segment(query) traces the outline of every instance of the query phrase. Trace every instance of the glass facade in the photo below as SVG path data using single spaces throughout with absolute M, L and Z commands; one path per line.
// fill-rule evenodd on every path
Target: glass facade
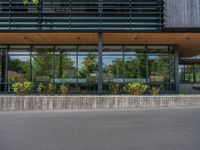
M 187 57 L 182 57 L 180 58 L 179 73 L 180 82 L 183 83 L 200 83 L 200 56 L 196 55 L 197 56 Z
M 30 81 L 34 82 L 36 87 L 39 83 L 47 84 L 51 83 L 58 86 L 63 83 L 67 84 L 70 88 L 71 93 L 98 93 L 98 86 L 99 82 L 102 82 L 103 88 L 103 93 L 110 93 L 110 88 L 111 84 L 125 85 L 132 82 L 139 82 L 151 85 L 163 86 L 164 88 L 163 92 L 176 92 L 175 69 L 175 56 L 174 58 L 175 46 L 143 45 L 104 45 L 102 55 L 102 73 L 98 72 L 98 57 L 99 55 L 97 46 L 93 45 L 41 45 L 31 46 L 9 45 L 0 47 L 0 54 L 1 92 L 12 92 L 11 83 L 18 82 Z M 102 81 L 98 81 L 98 76 L 102 76 Z M 124 92 L 122 88 L 120 92 Z

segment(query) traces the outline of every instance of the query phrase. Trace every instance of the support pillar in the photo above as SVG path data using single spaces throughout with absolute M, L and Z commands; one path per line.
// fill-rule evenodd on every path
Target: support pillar
M 179 93 L 179 85 L 180 81 L 179 76 L 179 54 L 177 50 L 177 47 L 175 50 L 175 73 L 176 87 L 176 92 Z
M 103 42 L 103 35 L 102 33 L 98 33 L 98 94 L 102 94 L 103 84 L 103 74 L 102 76 L 103 70 L 102 56 Z

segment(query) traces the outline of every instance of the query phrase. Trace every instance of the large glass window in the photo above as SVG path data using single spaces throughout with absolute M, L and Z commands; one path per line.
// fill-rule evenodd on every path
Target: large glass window
M 54 69 L 54 57 L 53 52 L 54 48 L 51 46 L 35 46 L 32 53 L 32 61 L 31 59 L 32 65 L 32 80 L 35 82 L 48 82 L 53 83 Z
M 148 74 L 149 74 L 148 78 L 150 82 L 169 82 L 170 80 L 170 56 L 168 52 L 168 47 L 166 46 L 161 47 L 153 46 L 149 46 L 148 49 L 149 56 L 148 63 Z
M 76 52 L 77 46 L 58 46 L 56 47 L 55 60 L 55 76 L 54 83 L 58 86 L 61 84 L 65 84 L 69 86 L 71 92 L 76 92 L 77 73 L 77 54 Z
M 103 56 L 103 82 L 110 82 L 119 83 L 123 83 L 124 69 L 123 49 L 121 46 L 106 46 L 104 47 Z
M 85 93 L 89 91 L 90 92 L 97 92 L 97 87 L 98 69 L 98 62 L 97 47 L 95 46 L 80 46 L 78 50 L 78 91 L 82 92 L 80 93 Z
M 200 65 L 199 64 L 195 64 L 195 71 L 196 71 L 195 75 L 196 75 L 195 79 L 197 83 L 200 83 Z
M 97 92 L 97 87 L 98 69 L 98 62 L 97 47 L 95 46 L 80 46 L 78 50 L 78 91 L 82 93 L 93 92 Z
M 161 88 L 165 91 L 174 91 L 175 89 L 175 63 L 174 50 L 167 46 L 147 46 L 148 56 L 148 82 L 152 85 L 158 85 L 163 87 Z
M 180 57 L 179 72 L 180 82 L 185 83 L 200 83 L 200 56 L 198 55 L 190 55 L 192 56 L 184 57 Z
M 10 46 L 10 48 L 8 54 L 8 73 L 7 71 L 8 78 L 8 82 L 12 83 L 13 82 L 20 82 L 29 81 L 30 79 L 30 75 L 31 71 L 30 68 L 30 47 L 28 46 Z
M 185 65 L 180 65 L 179 67 L 179 71 L 180 81 L 186 83 L 194 83 L 195 79 L 194 72 L 195 74 L 194 64 L 183 64 Z
M 125 92 L 122 87 L 127 84 L 133 82 L 139 82 L 157 86 L 164 85 L 164 91 L 175 91 L 175 67 L 174 46 L 155 46 L 115 45 L 106 45 L 103 47 L 102 60 L 102 65 L 103 69 L 102 72 L 98 72 L 98 47 L 90 45 L 70 45 L 44 46 L 40 45 L 36 46 L 22 46 L 6 46 L 0 50 L 0 57 L 1 91 L 11 91 L 11 83 L 18 82 L 31 81 L 35 83 L 36 87 L 40 83 L 47 84 L 51 83 L 57 86 L 56 93 L 59 89 L 59 85 L 64 84 L 68 85 L 71 93 L 98 93 L 98 83 L 102 83 L 98 80 L 98 76 L 102 76 L 103 92 L 110 93 L 114 85 L 119 84 L 121 92 Z M 184 72 L 183 77 L 185 81 L 191 82 L 195 80 L 198 81 L 200 77 L 198 79 L 200 67 L 196 63 L 196 79 L 194 76 L 194 66 L 184 65 L 183 70 L 179 70 Z
M 124 71 L 125 82 L 128 83 L 133 82 L 137 82 L 146 83 L 146 58 L 145 47 L 143 46 L 125 46 L 124 66 L 125 72 Z

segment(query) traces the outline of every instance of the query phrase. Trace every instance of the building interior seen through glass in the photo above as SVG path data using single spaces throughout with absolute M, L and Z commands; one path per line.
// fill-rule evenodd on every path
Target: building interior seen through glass
M 110 84 L 115 84 L 124 85 L 133 82 L 137 82 L 146 83 L 150 85 L 161 85 L 164 87 L 163 91 L 168 92 L 172 92 L 176 90 L 175 71 L 175 65 L 174 46 L 141 45 L 104 45 L 102 56 L 102 73 L 98 72 L 98 45 L 54 45 L 50 46 L 38 45 L 34 46 L 6 45 L 0 47 L 0 56 L 1 92 L 12 92 L 11 84 L 15 82 L 33 81 L 36 87 L 40 83 L 47 84 L 51 83 L 57 85 L 57 86 L 63 83 L 69 85 L 71 93 L 96 93 L 98 90 L 98 82 L 103 82 L 103 93 L 110 93 Z M 98 77 L 98 76 L 102 76 L 102 81 L 98 81 Z
M 180 82 L 183 83 L 200 83 L 200 56 L 198 55 L 191 57 L 186 57 L 180 58 L 179 72 Z

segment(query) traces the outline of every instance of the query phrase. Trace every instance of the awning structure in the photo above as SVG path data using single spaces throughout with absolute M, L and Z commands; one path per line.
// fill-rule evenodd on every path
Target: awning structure
M 200 54 L 200 33 L 103 33 L 103 44 L 119 44 L 117 45 L 124 44 L 159 44 L 163 45 L 170 44 L 176 44 L 179 51 L 179 54 L 184 57 L 188 57 L 198 55 Z M 72 33 L 37 33 L 21 33 L 15 32 L 17 33 L 0 33 L 0 44 L 32 44 L 30 45 L 37 44 L 98 44 L 98 33 L 76 33 L 78 32 Z

